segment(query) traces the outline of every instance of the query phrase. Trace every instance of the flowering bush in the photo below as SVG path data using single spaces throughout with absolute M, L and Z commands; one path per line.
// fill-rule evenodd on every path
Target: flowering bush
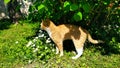
M 45 61 L 46 61 L 53 55 L 55 54 L 53 52 L 55 51 L 54 46 L 54 44 L 50 42 L 53 42 L 51 40 L 45 32 L 41 30 L 38 31 L 40 32 L 38 32 L 36 37 L 35 37 L 31 40 L 30 40 L 26 46 L 26 47 L 31 48 L 32 51 L 35 57 L 37 57 L 37 59 L 41 59 Z

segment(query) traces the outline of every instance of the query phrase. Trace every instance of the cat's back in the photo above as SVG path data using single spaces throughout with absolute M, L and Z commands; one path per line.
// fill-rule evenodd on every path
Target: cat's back
M 63 24 L 56 26 L 61 29 L 79 29 L 79 26 L 77 26 L 69 24 Z
M 75 33 L 79 33 L 80 31 L 79 27 L 74 25 L 68 24 L 60 24 L 62 25 L 58 25 L 56 30 L 59 32 L 64 34 L 69 33 L 74 34 Z

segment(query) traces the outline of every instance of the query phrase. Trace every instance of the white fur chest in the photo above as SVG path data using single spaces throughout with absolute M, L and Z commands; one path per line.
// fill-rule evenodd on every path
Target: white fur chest
M 50 28 L 46 28 L 46 30 L 50 37 L 52 38 L 52 34 Z

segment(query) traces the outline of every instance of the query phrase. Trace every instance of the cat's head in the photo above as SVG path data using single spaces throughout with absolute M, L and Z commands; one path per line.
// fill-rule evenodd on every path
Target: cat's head
M 46 20 L 42 20 L 41 25 L 41 29 L 46 30 L 46 27 L 47 29 L 50 25 L 51 20 L 47 19 Z

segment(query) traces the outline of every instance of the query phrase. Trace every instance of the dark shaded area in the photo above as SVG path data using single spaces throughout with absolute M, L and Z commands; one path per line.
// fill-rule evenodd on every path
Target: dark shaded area
M 10 19 L 6 19 L 6 18 L 0 20 L 0 30 L 8 29 L 10 24 L 15 23 L 13 24 L 18 24 L 18 22 L 20 19 L 21 17 L 22 19 L 22 15 L 20 11 L 20 6 L 18 2 L 16 1 L 18 0 L 10 0 L 10 1 L 7 5 L 8 14 Z
M 13 23 L 17 24 L 19 19 L 20 19 L 21 16 L 22 18 L 22 13 L 20 11 L 20 6 L 18 2 L 16 1 L 18 0 L 10 0 L 10 2 L 8 4 L 8 9 L 7 7 L 10 19 Z
M 113 46 L 108 45 L 107 42 L 103 44 L 99 44 L 93 45 L 90 43 L 86 43 L 84 48 L 86 49 L 86 48 L 91 50 L 91 48 L 95 48 L 94 52 L 99 52 L 103 55 L 109 55 L 116 54 L 120 54 L 120 51 L 116 48 Z
M 1 20 L 0 21 L 0 30 L 8 29 L 11 24 L 11 21 L 8 19 L 3 19 Z
M 100 51 L 101 51 L 101 54 L 104 55 L 119 54 L 120 54 L 120 51 L 116 48 L 113 46 L 111 46 L 106 43 L 102 45 L 101 48 L 95 48 Z
M 64 40 L 63 43 L 63 49 L 67 51 L 67 52 L 72 51 L 76 51 L 72 40 Z

